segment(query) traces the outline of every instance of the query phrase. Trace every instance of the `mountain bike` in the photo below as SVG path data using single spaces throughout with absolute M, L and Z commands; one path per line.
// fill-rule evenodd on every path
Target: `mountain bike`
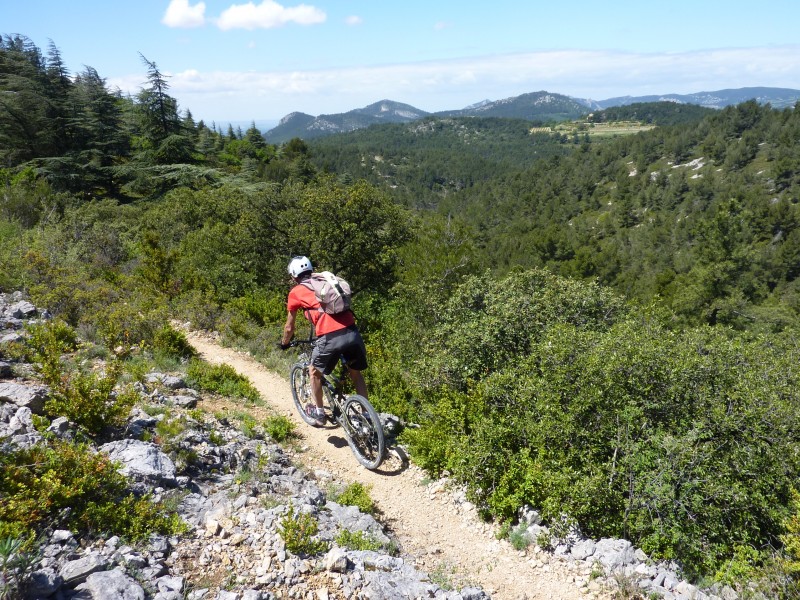
M 384 459 L 385 443 L 383 428 L 377 413 L 368 400 L 360 395 L 344 395 L 343 388 L 347 371 L 346 361 L 341 356 L 338 374 L 324 375 L 322 384 L 324 410 L 328 419 L 341 427 L 352 451 L 360 463 L 368 469 L 373 470 L 378 468 Z M 310 356 L 315 340 L 308 339 L 290 341 L 290 347 L 300 346 L 302 350 L 297 363 L 293 364 L 290 370 L 291 391 L 295 405 L 301 417 L 307 424 L 315 425 L 315 419 L 306 413 L 305 406 L 309 403 L 314 403 L 309 372 Z

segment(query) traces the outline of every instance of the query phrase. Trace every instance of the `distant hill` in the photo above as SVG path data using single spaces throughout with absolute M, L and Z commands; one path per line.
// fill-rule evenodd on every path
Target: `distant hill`
M 434 113 L 438 116 L 451 117 L 465 117 L 469 116 L 515 118 L 533 121 L 559 121 L 576 119 L 587 113 L 587 106 L 583 103 L 570 97 L 545 91 L 541 91 L 495 101 L 483 101 L 460 110 L 445 111 Z
M 685 95 L 673 94 L 642 96 L 635 97 L 631 96 L 618 97 L 596 102 L 586 101 L 598 108 L 605 108 L 636 103 L 667 101 L 686 104 L 693 104 L 709 108 L 719 109 L 732 105 L 736 105 L 754 99 L 761 105 L 769 103 L 773 108 L 783 108 L 792 106 L 800 100 L 800 90 L 783 88 L 759 87 L 738 88 L 694 93 Z
M 348 132 L 378 124 L 411 122 L 432 114 L 443 117 L 480 117 L 521 119 L 538 122 L 571 120 L 580 118 L 590 112 L 620 106 L 669 102 L 719 109 L 754 99 L 761 105 L 769 103 L 774 109 L 792 106 L 800 100 L 800 90 L 768 87 L 748 87 L 682 95 L 674 94 L 643 96 L 625 96 L 599 101 L 571 97 L 545 91 L 529 93 L 496 101 L 484 100 L 461 109 L 430 113 L 406 104 L 385 100 L 345 113 L 314 116 L 298 112 L 291 113 L 283 118 L 278 125 L 264 134 L 268 142 L 281 143 L 296 137 L 307 139 Z
M 346 113 L 323 115 L 315 117 L 304 113 L 296 112 L 290 114 L 283 118 L 277 126 L 265 133 L 265 138 L 271 143 L 280 143 L 296 137 L 310 139 L 337 133 L 343 133 L 367 127 L 371 125 L 390 123 L 405 123 L 423 118 L 428 113 L 409 105 L 388 100 L 383 100 L 363 108 L 352 110 Z

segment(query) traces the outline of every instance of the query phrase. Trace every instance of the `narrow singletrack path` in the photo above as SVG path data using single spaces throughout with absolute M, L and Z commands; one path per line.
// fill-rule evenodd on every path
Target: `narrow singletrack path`
M 417 568 L 449 581 L 458 589 L 470 585 L 480 586 L 498 600 L 572 600 L 604 597 L 598 592 L 589 592 L 580 586 L 586 575 L 573 572 L 566 563 L 531 552 L 524 554 L 513 549 L 509 543 L 495 539 L 493 527 L 482 522 L 470 506 L 454 502 L 452 494 L 441 486 L 431 485 L 420 469 L 401 460 L 397 453 L 392 453 L 375 473 L 358 464 L 339 428 L 316 428 L 306 425 L 296 414 L 287 377 L 272 372 L 247 354 L 219 345 L 212 336 L 189 331 L 187 338 L 203 359 L 213 364 L 226 364 L 248 378 L 274 412 L 292 418 L 302 438 L 298 460 L 310 470 L 320 469 L 345 482 L 359 482 L 372 487 L 370 493 L 381 514 L 380 518 L 392 531 L 400 543 L 404 554 L 415 558 Z M 229 403 L 231 410 L 243 410 L 242 405 Z M 252 407 L 251 412 L 265 412 L 264 408 Z

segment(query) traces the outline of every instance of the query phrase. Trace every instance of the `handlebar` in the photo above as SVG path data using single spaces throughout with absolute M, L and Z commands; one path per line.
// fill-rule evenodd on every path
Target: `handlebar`
M 307 345 L 314 346 L 317 339 L 308 338 L 310 339 L 292 340 L 288 343 L 289 347 L 295 347 L 303 345 Z

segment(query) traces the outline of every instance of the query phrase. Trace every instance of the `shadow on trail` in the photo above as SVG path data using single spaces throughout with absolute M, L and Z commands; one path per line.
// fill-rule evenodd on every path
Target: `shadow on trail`
M 410 462 L 406 453 L 398 446 L 386 447 L 384 460 L 378 468 L 373 470 L 374 473 L 391 477 L 398 476 L 408 469 Z M 327 441 L 337 449 L 348 448 L 349 446 L 347 441 L 344 437 L 336 435 L 329 435 Z M 353 460 L 357 462 L 357 459 L 353 455 Z

